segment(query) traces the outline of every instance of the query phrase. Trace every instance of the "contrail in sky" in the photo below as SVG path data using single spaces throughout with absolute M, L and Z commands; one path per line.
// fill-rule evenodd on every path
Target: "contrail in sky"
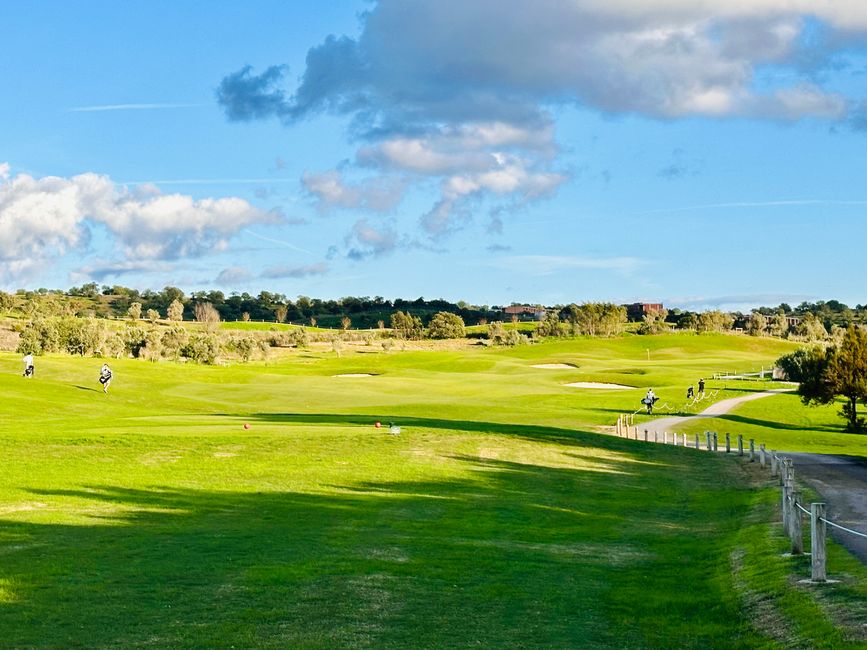
M 645 214 L 669 212 L 695 211 L 699 210 L 721 208 L 777 207 L 821 205 L 850 206 L 867 205 L 867 200 L 844 200 L 822 199 L 803 199 L 801 200 L 775 200 L 769 201 L 735 202 L 693 205 L 670 208 L 660 208 L 639 212 L 635 214 Z
M 311 251 L 298 247 L 290 243 L 260 235 L 247 228 L 242 231 L 257 238 L 264 241 L 281 245 L 296 251 L 308 254 L 313 255 Z
M 298 179 L 280 178 L 227 178 L 225 179 L 166 179 L 150 180 L 128 181 L 119 181 L 115 183 L 118 185 L 144 185 L 148 184 L 161 185 L 173 185 L 196 184 L 206 185 L 211 184 L 267 184 L 274 183 L 278 184 L 289 183 L 296 183 Z
M 128 104 L 116 104 L 75 107 L 69 108 L 67 112 L 101 112 L 112 111 L 135 110 L 148 110 L 169 109 L 186 108 L 203 107 L 208 105 L 206 104 L 176 103 L 130 103 Z

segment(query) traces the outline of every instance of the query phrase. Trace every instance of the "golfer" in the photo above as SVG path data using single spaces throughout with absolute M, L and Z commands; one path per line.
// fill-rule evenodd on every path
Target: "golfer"
M 649 388 L 645 397 L 641 402 L 645 404 L 648 414 L 652 414 L 654 404 L 657 398 L 652 388 Z
M 26 378 L 33 378 L 35 370 L 34 365 L 33 354 L 28 352 L 23 358 L 24 367 L 24 371 L 23 376 Z
M 107 363 L 104 363 L 100 371 L 99 382 L 103 385 L 103 389 L 104 393 L 107 393 L 112 377 L 112 372 Z
M 694 386 L 690 385 L 687 390 L 686 399 L 690 400 L 694 399 Z
M 703 397 L 705 390 L 705 382 L 703 378 L 700 378 L 698 382 L 698 391 L 699 395 Z

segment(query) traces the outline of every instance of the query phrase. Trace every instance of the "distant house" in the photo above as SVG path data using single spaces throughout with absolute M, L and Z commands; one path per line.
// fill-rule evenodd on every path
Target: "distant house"
M 539 306 L 521 305 L 511 305 L 503 308 L 503 313 L 509 317 L 516 316 L 520 319 L 526 320 L 533 319 L 539 321 L 544 320 L 547 314 L 547 310 L 543 307 Z
M 630 321 L 638 321 L 643 319 L 645 315 L 651 312 L 659 312 L 664 309 L 664 305 L 661 303 L 634 303 L 632 304 L 625 305 L 627 312 L 627 316 Z
M 790 315 L 785 316 L 787 322 L 788 328 L 793 329 L 797 327 L 801 323 L 801 318 L 796 316 Z

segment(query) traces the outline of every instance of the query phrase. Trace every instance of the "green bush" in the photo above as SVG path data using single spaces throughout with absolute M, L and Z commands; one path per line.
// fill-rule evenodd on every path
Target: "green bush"
M 465 325 L 463 319 L 458 315 L 448 312 L 439 312 L 433 316 L 430 322 L 428 330 L 428 336 L 433 339 L 449 339 L 464 338 L 466 334 Z
M 391 325 L 396 337 L 401 339 L 416 340 L 423 338 L 424 328 L 421 320 L 415 315 L 398 311 L 391 315 Z
M 219 344 L 217 340 L 213 335 L 205 333 L 192 335 L 187 343 L 183 347 L 181 351 L 181 355 L 198 363 L 207 364 L 213 364 L 219 353 Z

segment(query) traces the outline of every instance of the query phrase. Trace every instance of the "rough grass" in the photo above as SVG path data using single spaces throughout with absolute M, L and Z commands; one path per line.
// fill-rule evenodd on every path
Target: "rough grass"
M 771 361 L 782 346 L 736 337 L 674 336 L 560 342 L 510 350 L 487 350 L 331 353 L 305 350 L 270 363 L 217 368 L 118 360 L 110 396 L 96 391 L 99 360 L 62 357 L 38 358 L 36 380 L 21 379 L 18 356 L 0 355 L 0 442 L 0 647 L 649 647 L 764 647 L 834 638 L 845 643 L 860 614 L 847 603 L 862 596 L 863 568 L 850 564 L 853 591 L 823 603 L 807 592 L 801 606 L 785 565 L 774 576 L 761 573 L 778 551 L 767 531 L 773 493 L 755 487 L 739 463 L 686 449 L 641 444 L 586 432 L 594 426 L 608 424 L 651 386 L 663 396 L 729 358 L 748 365 Z M 815 623 L 784 636 L 759 623 L 749 594 L 770 600 L 784 622 L 806 611 Z M 634 384 L 635 392 L 576 391 L 561 384 L 585 380 Z M 550 371 L 530 367 L 543 362 L 574 363 L 577 369 Z M 376 420 L 401 424 L 399 437 L 372 426 Z M 350 372 L 374 372 L 374 377 L 334 378 Z

